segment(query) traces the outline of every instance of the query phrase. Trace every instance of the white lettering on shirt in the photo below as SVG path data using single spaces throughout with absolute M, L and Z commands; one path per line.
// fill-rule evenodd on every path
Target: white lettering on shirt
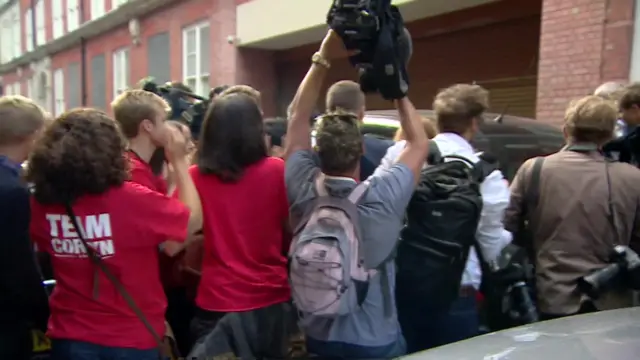
M 50 227 L 51 245 L 54 256 L 63 257 L 86 257 L 87 253 L 86 249 L 78 235 L 71 219 L 68 215 L 48 214 L 46 216 Z M 112 230 L 110 216 L 108 213 L 94 215 L 80 216 L 76 218 L 80 233 L 83 235 L 88 245 L 101 257 L 109 257 L 115 255 L 115 248 L 112 238 Z

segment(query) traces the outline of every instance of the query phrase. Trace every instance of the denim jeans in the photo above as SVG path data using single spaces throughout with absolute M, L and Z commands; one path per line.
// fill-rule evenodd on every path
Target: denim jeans
M 407 343 L 407 352 L 412 353 L 425 350 L 463 340 L 479 335 L 479 320 L 475 292 L 456 299 L 448 311 L 430 306 L 428 300 L 397 294 L 397 305 L 400 324 Z
M 58 340 L 54 339 L 52 342 L 51 360 L 160 360 L 160 354 L 158 349 L 142 350 L 138 349 L 111 347 L 103 346 L 85 342 L 68 340 Z

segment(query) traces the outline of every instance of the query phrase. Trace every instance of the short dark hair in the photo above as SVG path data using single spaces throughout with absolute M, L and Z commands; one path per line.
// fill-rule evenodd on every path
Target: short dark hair
M 326 112 L 332 112 L 340 110 L 353 113 L 358 113 L 365 104 L 365 95 L 362 91 L 359 84 L 355 82 L 347 80 L 343 80 L 335 83 L 328 89 L 326 97 Z
M 206 113 L 198 145 L 198 152 L 197 165 L 200 171 L 205 174 L 213 174 L 217 176 L 224 182 L 235 182 L 241 178 L 245 168 L 263 159 L 269 155 L 264 138 L 264 126 L 260 109 L 253 98 L 244 94 L 238 93 L 224 96 L 214 101 Z
M 178 81 L 174 81 L 170 83 L 170 85 L 171 87 L 181 91 L 189 93 L 193 93 L 193 89 L 188 86 L 182 82 Z
M 222 86 L 217 86 L 211 90 L 209 94 L 209 98 L 213 98 L 215 96 L 219 95 L 228 89 L 230 87 L 227 85 L 220 85 Z
M 481 116 L 489 108 L 489 95 L 488 91 L 478 85 L 466 84 L 456 84 L 440 91 L 436 96 L 433 103 L 433 109 L 436 114 L 436 120 L 439 132 L 449 132 L 461 134 L 468 130 L 472 124 L 473 119 Z
M 47 128 L 42 137 L 36 142 L 34 150 L 30 156 L 26 179 L 34 185 L 36 201 L 47 204 L 62 204 L 88 194 L 101 194 L 111 188 L 122 185 L 128 177 L 127 162 L 125 158 L 125 140 L 119 131 L 117 123 L 106 114 L 99 110 L 78 108 L 62 114 Z
M 355 169 L 363 154 L 363 142 L 356 115 L 352 113 L 342 112 L 324 114 L 318 121 L 316 129 L 316 141 L 317 151 L 321 166 L 323 172 L 329 175 L 341 175 Z
M 626 86 L 620 91 L 620 95 L 618 103 L 620 108 L 624 110 L 629 109 L 634 105 L 640 107 L 640 82 L 636 82 Z
M 265 127 L 265 131 L 267 135 L 271 138 L 271 142 L 272 146 L 282 146 L 282 138 L 286 135 L 287 129 L 287 123 L 286 119 L 282 118 L 273 118 L 269 119 L 266 119 L 264 123 Z

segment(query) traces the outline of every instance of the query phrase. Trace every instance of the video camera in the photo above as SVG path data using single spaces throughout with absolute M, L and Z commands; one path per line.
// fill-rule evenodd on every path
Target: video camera
M 340 36 L 348 50 L 358 50 L 357 54 L 350 57 L 351 64 L 359 70 L 361 90 L 366 93 L 379 92 L 386 100 L 393 100 L 403 98 L 408 91 L 409 80 L 406 67 L 412 52 L 411 36 L 406 28 L 401 14 L 396 6 L 391 5 L 391 0 L 335 0 L 330 9 L 327 16 L 327 24 Z
M 510 244 L 501 253 L 497 260 L 489 264 L 487 268 L 483 268 L 483 279 L 481 290 L 485 297 L 484 305 L 486 312 L 485 322 L 491 331 L 496 331 L 537 322 L 539 318 L 534 300 L 535 296 L 532 284 L 534 283 L 533 266 L 528 259 L 525 249 Z
M 176 120 L 182 122 L 190 128 L 193 138 L 199 137 L 200 130 L 205 113 L 210 103 L 210 99 L 198 95 L 194 93 L 173 87 L 170 83 L 158 85 L 151 78 L 143 80 L 142 89 L 157 94 L 166 100 L 171 108 L 170 120 Z M 195 100 L 195 102 L 186 101 L 186 97 Z
M 588 275 L 584 276 L 578 280 L 578 286 L 581 291 L 592 299 L 596 299 L 602 294 L 608 290 L 615 288 L 630 288 L 636 290 L 640 290 L 640 256 L 633 250 L 626 246 L 619 245 L 615 246 L 610 256 L 610 264 Z
M 625 133 L 604 145 L 603 151 L 608 158 L 616 161 L 628 163 L 637 167 L 640 167 L 640 128 L 634 128 L 628 129 Z

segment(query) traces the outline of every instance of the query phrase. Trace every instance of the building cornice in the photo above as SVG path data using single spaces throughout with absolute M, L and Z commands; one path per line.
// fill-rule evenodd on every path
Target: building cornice
M 20 1 L 18 0 L 10 0 L 8 1 L 2 5 L 0 5 L 0 15 L 5 13 L 8 10 L 14 5 Z
M 132 19 L 148 15 L 152 12 L 170 4 L 175 3 L 175 0 L 129 0 L 128 2 L 113 10 L 98 19 L 88 21 L 83 24 L 77 29 L 34 49 L 33 51 L 27 53 L 6 63 L 0 65 L 0 74 L 4 74 L 31 63 L 55 54 L 79 44 L 83 38 L 87 40 L 103 34 L 108 31 L 125 24 Z M 10 3 L 4 6 L 10 6 Z

